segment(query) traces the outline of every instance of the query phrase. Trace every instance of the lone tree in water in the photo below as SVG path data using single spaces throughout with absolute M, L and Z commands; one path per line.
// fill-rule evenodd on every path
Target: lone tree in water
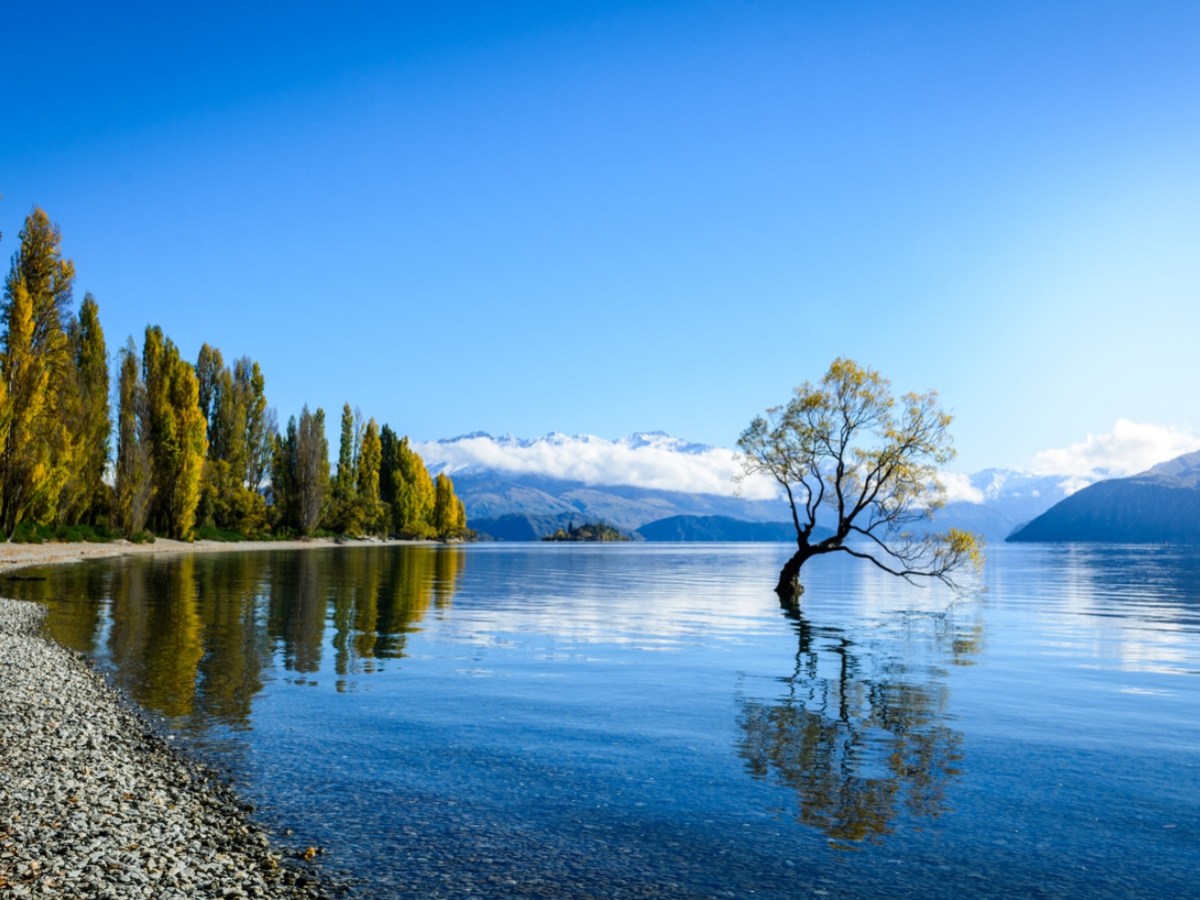
M 794 604 L 803 590 L 798 580 L 802 565 L 814 556 L 838 551 L 870 562 L 886 572 L 912 581 L 932 577 L 953 586 L 952 573 L 966 566 L 982 563 L 981 541 L 976 535 L 953 528 L 942 534 L 909 532 L 912 526 L 927 520 L 945 503 L 945 490 L 936 472 L 955 455 L 948 429 L 952 417 L 939 407 L 936 392 L 892 397 L 889 380 L 849 359 L 838 358 L 818 385 L 807 382 L 796 389 L 790 402 L 754 419 L 738 440 L 746 474 L 764 473 L 780 484 L 786 492 L 797 537 L 797 550 L 781 570 L 776 590 L 782 601 Z M 823 510 L 834 533 L 822 539 L 817 529 L 818 514 Z

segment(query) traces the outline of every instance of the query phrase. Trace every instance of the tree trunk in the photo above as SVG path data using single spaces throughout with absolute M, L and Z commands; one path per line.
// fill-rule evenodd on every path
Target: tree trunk
M 800 596 L 803 592 L 803 588 L 799 582 L 799 573 L 802 565 L 811 554 L 807 550 L 802 548 L 797 551 L 785 564 L 782 569 L 775 590 L 780 599 L 781 603 L 789 606 L 798 605 Z

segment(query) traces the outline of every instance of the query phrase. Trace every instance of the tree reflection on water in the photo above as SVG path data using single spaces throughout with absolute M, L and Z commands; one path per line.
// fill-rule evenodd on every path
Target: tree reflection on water
M 403 657 L 407 639 L 429 612 L 450 605 L 466 556 L 454 548 L 403 546 L 378 548 L 128 558 L 119 562 L 55 568 L 6 582 L 5 593 L 47 605 L 47 631 L 64 645 L 111 662 L 116 681 L 139 704 L 168 718 L 205 725 L 216 722 L 235 728 L 248 728 L 252 699 L 262 690 L 264 671 L 276 663 L 303 682 L 317 679 L 327 647 L 333 650 L 332 668 L 340 691 L 347 686 L 345 676 L 374 672 L 387 660 Z
M 798 642 L 793 673 L 782 679 L 787 691 L 775 701 L 744 700 L 739 720 L 742 736 L 738 750 L 752 776 L 781 784 L 796 792 L 798 820 L 825 833 L 835 847 L 850 849 L 864 842 L 877 843 L 893 831 L 898 817 L 935 818 L 949 810 L 947 791 L 960 772 L 962 735 L 947 725 L 948 690 L 934 665 L 913 666 L 898 656 L 857 640 L 839 628 L 816 626 L 795 606 L 784 609 L 796 632 Z M 954 663 L 961 664 L 978 642 L 978 631 L 962 632 L 943 616 L 927 619 L 931 626 L 928 633 Z

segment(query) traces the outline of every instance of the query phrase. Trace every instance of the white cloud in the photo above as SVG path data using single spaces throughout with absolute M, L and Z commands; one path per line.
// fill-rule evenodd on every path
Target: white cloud
M 738 496 L 752 500 L 774 499 L 779 495 L 775 483 L 761 476 L 737 480 L 743 471 L 733 451 L 714 447 L 699 448 L 661 435 L 643 436 L 613 441 L 587 435 L 579 436 L 551 435 L 531 442 L 509 438 L 496 439 L 485 435 L 461 438 L 454 441 L 421 443 L 414 446 L 428 465 L 443 465 L 450 474 L 475 466 L 519 474 L 534 474 L 581 482 L 588 485 L 625 485 L 659 490 Z
M 965 502 L 977 504 L 982 504 L 985 500 L 984 492 L 972 484 L 968 475 L 956 472 L 944 471 L 938 473 L 938 478 L 945 490 L 947 502 Z
M 742 469 L 733 450 L 693 445 L 657 433 L 612 441 L 588 435 L 572 436 L 554 434 L 532 441 L 477 435 L 446 442 L 423 442 L 414 446 L 430 466 L 443 467 L 451 474 L 474 467 L 516 474 L 542 475 L 597 486 L 631 486 L 660 490 L 742 497 L 751 500 L 771 500 L 780 496 L 775 482 L 763 476 L 740 478 Z M 1200 437 L 1182 429 L 1120 420 L 1108 434 L 1092 435 L 1065 448 L 1037 452 L 1026 471 L 1033 476 L 1061 476 L 1060 486 L 1067 494 L 1104 478 L 1130 475 L 1177 456 L 1200 449 Z M 986 503 L 985 490 L 972 484 L 968 475 L 945 471 L 938 473 L 950 502 Z
M 1062 486 L 1070 493 L 1103 478 L 1127 476 L 1144 471 L 1157 464 L 1200 449 L 1200 437 L 1182 429 L 1118 419 L 1111 432 L 1100 435 L 1088 435 L 1086 439 L 1065 448 L 1044 450 L 1034 455 L 1029 469 L 1035 474 L 1066 476 Z

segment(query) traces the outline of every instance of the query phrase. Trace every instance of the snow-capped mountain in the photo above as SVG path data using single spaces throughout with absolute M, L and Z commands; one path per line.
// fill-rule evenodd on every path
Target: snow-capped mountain
M 532 440 L 506 435 L 497 438 L 480 432 L 451 439 L 414 445 L 432 472 L 445 471 L 458 481 L 461 477 L 495 473 L 539 476 L 591 486 L 620 486 L 761 500 L 774 498 L 778 491 L 773 482 L 763 477 L 743 478 L 742 468 L 732 450 L 687 442 L 659 432 L 643 432 L 613 441 L 590 435 L 549 434 Z
M 676 516 L 700 516 L 764 522 L 785 520 L 789 512 L 778 502 L 776 485 L 762 478 L 745 478 L 734 451 L 685 441 L 660 432 L 643 432 L 613 441 L 591 435 L 550 434 L 531 440 L 508 435 L 496 437 L 478 432 L 447 440 L 414 445 L 433 474 L 444 471 L 454 479 L 456 491 L 466 506 L 469 522 L 474 529 L 501 539 L 534 539 L 576 522 L 602 521 L 628 533 L 648 523 Z
M 1037 475 L 1006 469 L 989 468 L 969 476 L 969 483 L 981 494 L 974 505 L 981 506 L 1002 517 L 1014 527 L 1039 515 L 1076 489 L 1076 480 L 1060 475 Z
M 788 522 L 790 513 L 776 484 L 765 476 L 745 477 L 734 450 L 689 442 L 661 432 L 641 432 L 615 441 L 591 435 L 550 434 L 532 439 L 478 432 L 446 440 L 415 444 L 432 474 L 444 471 L 453 478 L 472 527 L 497 537 L 533 539 L 571 522 L 603 521 L 629 533 L 654 521 L 676 516 L 717 516 L 748 522 Z M 948 503 L 935 520 L 935 528 L 965 527 L 997 542 L 1068 495 L 1077 485 L 1064 476 L 1034 475 L 1010 470 L 988 469 L 969 476 L 947 473 Z

